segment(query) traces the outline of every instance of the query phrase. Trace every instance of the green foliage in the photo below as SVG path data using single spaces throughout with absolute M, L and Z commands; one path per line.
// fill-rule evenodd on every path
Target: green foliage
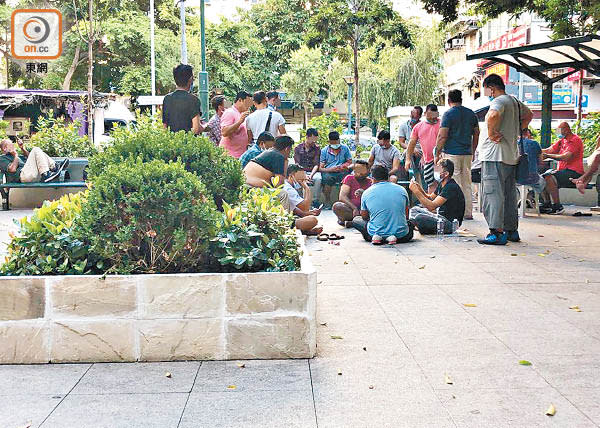
M 328 145 L 328 136 L 329 132 L 336 131 L 342 135 L 343 127 L 340 116 L 336 111 L 329 114 L 324 114 L 314 117 L 309 120 L 307 128 L 313 128 L 317 129 L 319 135 L 317 144 L 322 148 Z M 306 137 L 306 130 L 302 129 L 301 132 L 301 141 L 304 141 Z
M 73 158 L 74 157 L 89 157 L 98 151 L 96 149 L 86 136 L 79 136 L 79 129 L 81 125 L 80 121 L 67 122 L 64 117 L 48 118 L 39 117 L 38 132 L 32 136 L 28 145 L 29 150 L 34 147 L 38 147 L 51 157 L 61 156 Z
M 155 273 L 198 272 L 205 264 L 210 237 L 214 236 L 216 223 L 216 208 L 206 189 L 197 176 L 187 172 L 179 162 L 167 163 L 157 160 L 142 163 L 141 158 L 136 160 L 130 159 L 124 163 L 108 165 L 103 173 L 96 177 L 80 216 L 76 222 L 75 232 L 82 241 L 89 242 L 90 252 L 104 262 L 111 272 L 123 274 L 136 273 Z
M 243 193 L 240 204 L 233 206 L 226 204 L 219 226 L 219 231 L 216 237 L 211 240 L 211 253 L 220 266 L 222 270 L 230 272 L 239 271 L 291 271 L 298 270 L 300 266 L 300 256 L 295 231 L 290 226 L 293 222 L 293 215 L 284 210 L 277 195 L 283 188 L 262 187 L 264 188 L 246 188 Z
M 11 235 L 12 239 L 8 246 L 8 255 L 4 263 L 0 268 L 0 275 L 43 275 L 66 274 L 81 274 L 88 273 L 93 269 L 88 259 L 87 245 L 73 235 L 74 227 L 74 222 L 81 212 L 82 206 L 86 199 L 87 191 L 71 195 L 66 195 L 55 201 L 51 202 L 46 201 L 41 208 L 35 210 L 31 218 L 24 217 L 19 221 L 14 220 L 20 227 L 17 236 Z
M 243 177 L 240 165 L 238 160 L 230 156 L 221 148 L 217 147 L 205 137 L 183 132 L 173 133 L 163 128 L 162 124 L 158 122 L 152 122 L 149 117 L 139 116 L 137 129 L 115 129 L 112 134 L 113 138 L 113 144 L 91 158 L 89 165 L 89 176 L 93 178 L 99 175 L 110 165 L 118 165 L 131 158 L 135 159 L 140 158 L 145 162 L 158 159 L 168 162 L 177 160 L 183 164 L 186 170 L 195 174 L 200 178 L 211 196 L 218 202 L 221 198 L 230 203 L 238 202 L 239 189 L 243 182 Z
M 0 120 L 0 140 L 7 138 L 7 134 L 6 132 L 9 126 L 9 122 L 4 120 Z
M 290 68 L 288 72 L 283 75 L 281 81 L 288 98 L 294 100 L 297 106 L 304 108 L 306 113 L 312 110 L 314 101 L 320 90 L 324 85 L 324 79 L 326 72 L 326 68 L 322 63 L 322 55 L 320 49 L 311 49 L 303 45 L 300 49 L 292 53 L 289 64 Z
M 584 157 L 590 156 L 597 146 L 597 142 L 600 135 L 600 112 L 595 112 L 587 115 L 586 120 L 586 127 L 581 127 L 578 134 L 582 139 L 584 143 Z

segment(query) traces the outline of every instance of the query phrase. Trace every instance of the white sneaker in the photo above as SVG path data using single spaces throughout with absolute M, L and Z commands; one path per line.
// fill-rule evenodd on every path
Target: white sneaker
M 371 241 L 373 245 L 381 245 L 383 243 L 383 239 L 382 237 L 378 235 L 374 235 L 372 238 L 372 241 Z
M 397 243 L 397 239 L 396 236 L 393 235 L 386 238 L 386 242 L 390 245 L 395 245 Z

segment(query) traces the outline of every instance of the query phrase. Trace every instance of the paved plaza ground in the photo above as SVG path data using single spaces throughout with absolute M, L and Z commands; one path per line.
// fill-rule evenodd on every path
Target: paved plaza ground
M 338 227 L 330 211 L 321 214 L 326 231 L 345 234 L 339 246 L 310 239 L 307 246 L 318 272 L 318 356 L 312 360 L 268 361 L 222 362 L 184 362 L 132 364 L 85 364 L 0 366 L 0 428 L 33 427 L 87 428 L 294 427 L 490 427 L 556 427 L 577 428 L 600 427 L 600 214 L 590 218 L 569 216 L 577 209 L 569 206 L 566 216 L 527 217 L 521 224 L 523 242 L 502 247 L 483 247 L 472 238 L 438 240 L 417 235 L 414 243 L 377 247 L 365 243 L 357 232 Z M 466 228 L 480 236 L 487 230 L 481 214 L 475 213 L 476 220 L 464 223 Z M 11 224 L 10 217 L 24 214 L 14 211 L 0 215 L 3 241 Z M 551 404 L 557 409 L 554 416 L 544 415 Z M 531 366 L 519 365 L 519 360 L 531 361 Z

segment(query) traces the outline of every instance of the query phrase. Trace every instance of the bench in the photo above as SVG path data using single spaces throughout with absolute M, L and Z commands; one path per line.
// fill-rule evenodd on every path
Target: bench
M 58 180 L 46 183 L 41 182 L 23 183 L 6 183 L 4 176 L 0 185 L 0 193 L 2 196 L 2 210 L 6 211 L 10 209 L 9 199 L 10 189 L 23 189 L 27 188 L 38 189 L 81 188 L 88 187 L 85 181 L 86 175 L 86 169 L 88 164 L 88 160 L 84 158 L 75 158 L 69 160 L 69 166 L 65 172 L 61 176 Z M 63 161 L 65 158 L 56 157 L 52 159 L 58 162 Z

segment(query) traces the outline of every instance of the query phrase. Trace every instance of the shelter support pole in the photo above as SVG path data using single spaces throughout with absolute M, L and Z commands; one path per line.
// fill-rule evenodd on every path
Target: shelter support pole
M 552 89 L 553 85 L 552 82 L 543 82 L 542 85 L 542 101 L 541 122 L 542 120 L 541 129 L 541 144 L 542 148 L 546 148 L 550 146 L 551 140 L 551 131 L 552 109 Z

